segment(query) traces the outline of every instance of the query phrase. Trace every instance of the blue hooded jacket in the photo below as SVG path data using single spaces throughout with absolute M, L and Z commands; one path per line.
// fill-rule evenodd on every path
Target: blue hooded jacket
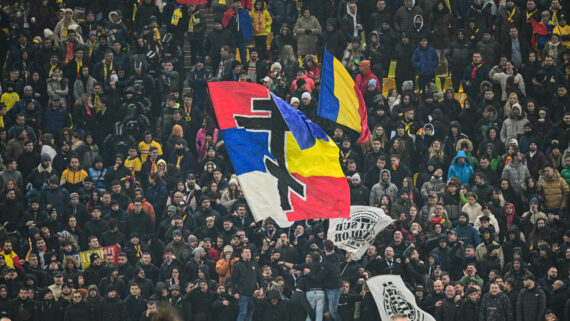
M 474 171 L 465 152 L 463 151 L 458 151 L 455 159 L 449 169 L 448 174 L 448 181 L 452 177 L 457 177 L 462 184 L 469 184 L 471 180 L 474 175 Z M 458 160 L 460 158 L 465 158 L 465 163 L 459 163 Z

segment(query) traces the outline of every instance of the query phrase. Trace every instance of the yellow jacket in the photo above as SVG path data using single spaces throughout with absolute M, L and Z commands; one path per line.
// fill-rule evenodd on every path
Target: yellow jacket
M 63 172 L 61 176 L 61 184 L 77 184 L 82 182 L 88 175 L 86 171 L 82 169 L 79 169 L 75 171 L 69 168 L 68 168 L 63 171 Z
M 257 11 L 254 6 L 250 11 L 250 16 L 252 20 L 253 31 L 254 35 L 259 36 L 264 36 L 268 35 L 271 31 L 272 18 L 270 14 L 267 9 L 263 8 L 264 9 Z

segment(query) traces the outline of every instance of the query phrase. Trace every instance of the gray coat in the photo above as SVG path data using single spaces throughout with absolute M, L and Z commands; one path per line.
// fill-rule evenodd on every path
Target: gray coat
M 529 289 L 525 288 L 520 291 L 518 296 L 517 303 L 516 311 L 517 321 L 526 321 L 543 320 L 546 307 L 546 296 L 543 290 L 541 289 L 535 283 L 535 287 L 533 289 Z
M 530 173 L 526 165 L 522 164 L 516 164 L 512 161 L 502 170 L 502 179 L 507 179 L 513 190 L 519 194 L 521 193 L 521 187 L 528 177 L 530 177 Z
M 395 184 L 391 183 L 391 175 L 389 170 L 383 169 L 380 173 L 380 182 L 375 184 L 372 188 L 370 193 L 369 202 L 369 206 L 376 206 L 380 204 L 381 199 L 383 195 L 387 195 L 392 203 L 394 203 L 397 197 L 398 189 Z M 383 172 L 388 172 L 389 177 L 387 182 L 382 181 L 381 177 Z

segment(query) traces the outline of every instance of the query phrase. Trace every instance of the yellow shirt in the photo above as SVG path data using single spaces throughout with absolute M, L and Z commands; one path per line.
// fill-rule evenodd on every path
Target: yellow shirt
M 156 147 L 158 150 L 159 157 L 163 155 L 163 153 L 161 145 L 157 142 L 153 140 L 150 144 L 149 142 L 148 144 L 143 141 L 141 141 L 138 145 L 138 151 L 140 155 L 141 160 L 141 164 L 145 162 L 149 154 L 151 146 L 152 147 Z
M 136 158 L 130 159 L 127 158 L 124 163 L 124 166 L 131 172 L 131 176 L 135 177 L 135 174 L 141 171 L 142 164 L 140 158 L 138 157 L 134 157 Z
M 4 103 L 6 106 L 7 107 L 7 111 L 10 111 L 13 107 L 20 99 L 19 94 L 15 92 L 10 93 L 6 92 L 4 93 L 3 93 L 0 99 L 0 102 Z

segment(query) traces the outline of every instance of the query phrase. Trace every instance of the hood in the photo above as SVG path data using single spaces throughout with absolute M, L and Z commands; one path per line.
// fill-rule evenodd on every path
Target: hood
M 460 123 L 457 121 L 451 121 L 449 126 L 450 130 L 450 136 L 451 134 L 451 128 L 453 127 L 457 127 L 458 129 L 458 131 L 459 135 L 462 131 L 462 128 Z
M 407 7 L 405 0 L 404 3 L 404 7 L 405 5 L 408 10 L 409 10 L 413 9 L 414 5 L 415 7 L 416 1 L 414 0 L 412 0 L 412 5 L 411 7 Z
M 467 155 L 464 151 L 460 151 L 458 152 L 457 152 L 454 162 L 455 164 L 457 161 L 457 159 L 462 158 L 466 159 L 465 160 L 465 163 L 468 164 L 469 164 L 469 159 Z
M 111 24 L 121 24 L 122 22 L 122 18 L 120 14 L 116 11 L 110 11 L 108 15 L 108 20 L 109 20 Z M 119 19 L 117 22 L 113 22 L 112 18 L 111 20 L 112 15 L 116 15 L 120 18 Z
M 391 183 L 391 174 L 389 170 L 387 169 L 383 169 L 382 171 L 381 169 L 380 176 L 380 181 L 382 181 L 382 174 L 385 172 L 389 173 L 388 174 L 388 183 Z
M 505 205 L 508 205 L 512 207 L 513 208 L 513 212 L 512 212 L 511 216 L 516 216 L 516 209 L 514 204 L 512 203 L 507 203 L 509 202 L 505 203 Z M 503 208 L 503 213 L 504 213 L 506 217 L 507 215 L 505 208 L 504 210 Z
M 490 81 L 486 80 L 485 80 L 481 82 L 480 87 L 480 89 L 483 93 L 483 88 L 486 86 L 493 88 L 493 87 Z
M 418 31 L 421 30 L 424 24 L 424 19 L 422 15 L 416 14 L 418 15 L 415 15 L 412 21 L 414 28 L 416 28 L 415 23 L 416 18 L 420 17 L 419 18 L 421 19 L 421 23 L 419 28 L 415 29 Z
M 473 150 L 473 146 L 472 142 L 468 139 L 466 138 L 462 138 L 461 140 L 460 138 L 456 144 L 456 151 L 459 151 L 463 145 L 467 145 L 467 151 L 471 153 Z
M 512 112 L 514 109 L 518 109 L 519 111 L 519 117 L 523 118 L 521 117 L 523 116 L 522 112 L 523 112 L 520 104 L 518 103 L 516 103 L 511 106 L 511 111 L 509 116 L 512 117 Z

